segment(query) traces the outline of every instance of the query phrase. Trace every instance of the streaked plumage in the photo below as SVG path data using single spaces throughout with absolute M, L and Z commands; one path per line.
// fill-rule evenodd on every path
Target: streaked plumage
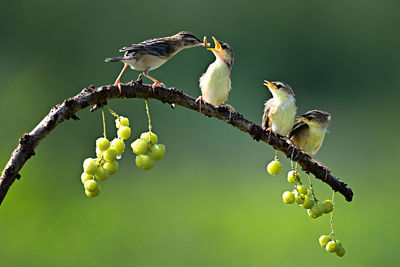
M 200 78 L 199 83 L 201 90 L 202 96 L 197 99 L 202 100 L 213 105 L 218 106 L 222 104 L 227 100 L 229 92 L 231 88 L 230 73 L 233 64 L 234 58 L 234 54 L 233 50 L 227 43 L 217 40 L 213 37 L 215 44 L 215 48 L 207 48 L 215 54 L 216 60 L 211 64 L 209 66 L 204 74 Z
M 303 151 L 309 154 L 313 154 L 317 153 L 322 145 L 328 126 L 329 126 L 331 117 L 329 113 L 319 110 L 313 110 L 299 116 L 298 120 L 295 124 L 289 136 L 291 141 Z
M 296 111 L 296 107 L 295 102 L 294 93 L 290 86 L 283 82 L 271 82 L 265 81 L 264 85 L 266 85 L 272 94 L 272 98 L 265 102 L 264 108 L 264 112 L 262 120 L 262 127 L 266 129 L 270 128 L 273 132 L 282 136 L 288 136 L 293 127 Z
M 154 81 L 155 85 L 161 84 L 155 79 L 148 75 L 148 72 L 157 68 L 162 65 L 177 53 L 183 49 L 198 46 L 204 46 L 204 43 L 192 33 L 183 31 L 172 36 L 148 40 L 137 44 L 132 44 L 124 47 L 119 50 L 121 52 L 125 52 L 123 57 L 106 58 L 106 62 L 122 62 L 129 65 L 134 70 L 142 71 L 145 76 Z M 115 83 L 119 82 L 119 78 Z M 122 75 L 122 72 L 119 77 Z

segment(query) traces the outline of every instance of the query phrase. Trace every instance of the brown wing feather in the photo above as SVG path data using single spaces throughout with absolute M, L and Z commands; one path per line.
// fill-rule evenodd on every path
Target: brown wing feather
M 296 121 L 296 122 L 293 127 L 293 128 L 290 133 L 289 136 L 290 139 L 293 135 L 295 135 L 302 130 L 304 130 L 304 129 L 309 127 L 306 122 L 300 121 Z
M 269 114 L 271 107 L 273 103 L 273 98 L 272 98 L 265 102 L 264 113 L 262 119 L 262 128 L 265 129 L 269 128 L 270 126 Z

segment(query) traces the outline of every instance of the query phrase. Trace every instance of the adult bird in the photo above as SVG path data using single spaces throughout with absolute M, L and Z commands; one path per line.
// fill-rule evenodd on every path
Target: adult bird
M 274 133 L 288 138 L 290 132 L 293 128 L 296 112 L 295 97 L 294 99 L 295 94 L 289 85 L 283 82 L 278 81 L 274 82 L 270 82 L 265 80 L 263 85 L 267 86 L 273 97 L 264 103 L 264 113 L 262 119 L 262 128 L 271 130 Z
M 234 61 L 234 54 L 233 50 L 227 43 L 220 41 L 213 37 L 215 48 L 206 48 L 211 51 L 212 51 L 216 58 L 214 62 L 210 64 L 206 71 L 200 78 L 199 83 L 202 95 L 196 99 L 196 102 L 206 102 L 212 104 L 216 106 L 222 105 L 234 110 L 230 105 L 224 104 L 228 97 L 229 92 L 231 88 L 230 72 Z M 204 42 L 206 47 L 206 42 Z
M 163 86 L 165 85 L 149 75 L 149 71 L 156 69 L 166 62 L 178 52 L 184 49 L 199 46 L 205 46 L 206 41 L 203 42 L 192 33 L 186 31 L 182 31 L 172 36 L 147 40 L 137 44 L 132 44 L 124 47 L 119 50 L 121 52 L 125 52 L 123 57 L 106 58 L 105 62 L 121 62 L 125 63 L 123 68 L 114 85 L 118 85 L 121 92 L 120 81 L 122 75 L 128 66 L 135 70 L 142 71 L 144 76 L 145 76 L 154 82 L 152 86 L 154 88 L 157 86 Z

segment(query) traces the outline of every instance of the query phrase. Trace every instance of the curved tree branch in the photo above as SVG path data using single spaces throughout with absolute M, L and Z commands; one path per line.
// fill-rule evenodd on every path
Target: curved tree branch
M 232 112 L 224 107 L 216 107 L 206 103 L 196 103 L 195 99 L 174 88 L 162 88 L 158 87 L 154 89 L 148 85 L 144 85 L 139 81 L 122 84 L 122 93 L 120 93 L 117 86 L 103 86 L 96 88 L 93 86 L 84 89 L 77 95 L 52 108 L 47 116 L 29 133 L 24 134 L 22 138 L 20 138 L 18 147 L 13 152 L 9 161 L 3 171 L 0 180 L 0 204 L 1 204 L 10 187 L 16 179 L 20 178 L 19 172 L 27 160 L 35 154 L 34 149 L 39 145 L 40 141 L 44 138 L 59 124 L 69 118 L 78 119 L 75 113 L 91 105 L 96 105 L 93 110 L 105 103 L 110 99 L 117 98 L 151 98 L 159 100 L 165 103 L 176 104 L 201 113 L 209 117 L 213 117 L 222 120 L 238 129 L 251 135 L 253 139 L 267 143 L 276 149 L 281 151 L 289 158 L 299 163 L 302 168 L 305 172 L 311 173 L 317 178 L 330 185 L 332 189 L 341 193 L 347 201 L 351 201 L 353 196 L 352 190 L 344 183 L 327 171 L 320 165 L 312 160 L 309 155 L 303 153 L 296 148 L 290 145 L 283 139 L 274 135 L 264 130 L 258 125 L 253 122 L 246 119 L 240 114 L 236 112 Z

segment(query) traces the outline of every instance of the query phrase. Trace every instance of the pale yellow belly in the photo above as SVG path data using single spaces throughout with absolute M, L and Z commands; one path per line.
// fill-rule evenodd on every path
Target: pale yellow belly
M 230 76 L 230 71 L 226 64 L 221 64 L 217 61 L 211 64 L 207 70 L 200 79 L 200 86 L 202 94 L 204 100 L 209 103 L 217 106 L 223 104 L 227 100 L 229 92 L 231 87 Z
M 275 109 L 270 111 L 271 129 L 276 133 L 283 136 L 288 136 L 293 127 L 296 111 L 296 107 L 294 103 L 289 100 L 284 103 L 279 103 L 276 107 Z

